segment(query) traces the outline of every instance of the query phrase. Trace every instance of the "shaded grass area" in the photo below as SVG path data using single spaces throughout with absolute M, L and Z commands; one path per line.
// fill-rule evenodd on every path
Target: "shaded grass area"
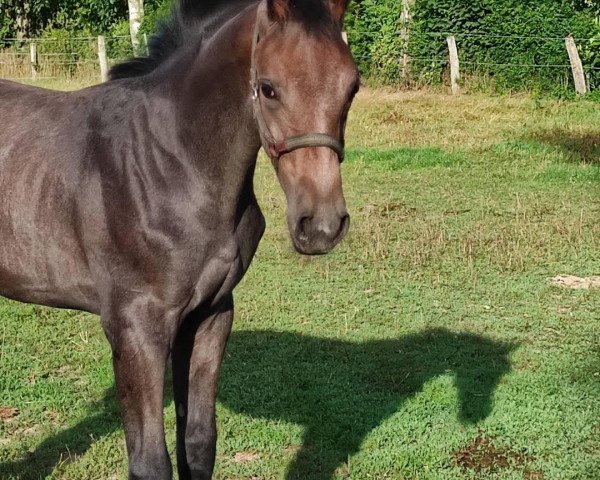
M 550 145 L 558 147 L 566 154 L 568 159 L 577 163 L 581 162 L 586 163 L 600 164 L 600 126 L 597 130 L 581 132 L 574 132 L 559 128 L 555 128 L 551 130 L 543 130 L 533 134 L 533 139 Z
M 362 92 L 349 120 L 349 157 L 342 167 L 352 223 L 349 238 L 329 257 L 308 259 L 292 253 L 284 220 L 286 203 L 269 164 L 261 160 L 257 173 L 258 193 L 269 227 L 252 268 L 236 292 L 237 319 L 223 366 L 219 408 L 218 479 L 330 478 L 423 479 L 473 478 L 494 479 L 600 479 L 600 292 L 564 290 L 551 286 L 547 279 L 559 274 L 592 275 L 600 273 L 600 177 L 594 144 L 600 113 L 591 103 L 535 102 L 526 98 L 495 98 Z M 125 450 L 114 395 L 109 353 L 96 319 L 90 315 L 26 306 L 6 301 L 0 302 L 0 406 L 18 408 L 18 415 L 0 422 L 0 479 L 55 478 L 59 479 L 126 478 Z M 174 448 L 174 409 L 169 397 L 164 403 L 170 451 Z
M 240 332 L 233 335 L 221 390 L 221 400 L 228 408 L 246 415 L 301 425 L 305 429 L 295 457 L 285 478 L 331 478 L 337 468 L 358 452 L 365 437 L 402 407 L 405 401 L 420 392 L 429 380 L 441 375 L 453 376 L 458 393 L 458 418 L 465 423 L 477 423 L 490 413 L 493 392 L 500 379 L 509 369 L 507 356 L 512 347 L 467 334 L 455 334 L 445 329 L 433 329 L 395 339 L 359 343 L 310 337 L 295 333 L 266 331 Z

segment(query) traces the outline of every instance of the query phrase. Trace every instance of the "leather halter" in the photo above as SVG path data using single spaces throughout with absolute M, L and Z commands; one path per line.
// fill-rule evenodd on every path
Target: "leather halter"
M 283 140 L 277 141 L 271 132 L 264 117 L 260 97 L 260 88 L 258 74 L 256 67 L 256 50 L 259 40 L 259 22 L 257 21 L 255 27 L 251 55 L 251 79 L 254 116 L 257 122 L 262 144 L 264 149 L 269 157 L 273 160 L 277 160 L 283 155 L 299 149 L 311 147 L 328 147 L 336 152 L 341 163 L 344 159 L 345 151 L 342 143 L 336 138 L 330 135 L 323 133 L 311 133 L 285 138 Z

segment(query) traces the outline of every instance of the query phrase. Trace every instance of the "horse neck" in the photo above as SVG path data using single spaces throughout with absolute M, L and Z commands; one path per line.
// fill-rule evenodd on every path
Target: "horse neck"
M 170 68 L 162 73 L 162 94 L 169 96 L 175 109 L 177 136 L 183 144 L 187 159 L 202 177 L 220 180 L 220 185 L 214 185 L 224 207 L 238 204 L 241 196 L 253 197 L 252 181 L 258 152 L 261 146 L 259 133 L 253 113 L 251 96 L 250 71 L 252 39 L 256 14 L 255 8 L 247 8 L 229 21 L 210 38 L 203 38 L 199 46 L 186 54 Z

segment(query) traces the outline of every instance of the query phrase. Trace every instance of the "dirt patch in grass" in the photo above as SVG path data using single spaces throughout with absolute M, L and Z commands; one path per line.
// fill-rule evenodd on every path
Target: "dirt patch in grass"
M 366 216 L 375 216 L 383 218 L 407 219 L 414 215 L 418 212 L 416 208 L 410 207 L 403 203 L 387 202 L 388 203 L 374 204 L 368 204 L 362 208 L 362 210 Z
M 4 406 L 0 406 L 0 421 L 5 422 L 7 422 L 13 419 L 18 416 L 19 412 L 18 408 Z
M 539 470 L 525 470 L 524 474 L 524 478 L 527 480 L 544 480 L 545 478 L 543 471 Z
M 549 279 L 552 285 L 564 288 L 575 289 L 585 289 L 600 288 L 600 276 L 586 277 L 581 277 L 566 275 L 562 275 Z
M 55 427 L 60 425 L 61 415 L 57 412 L 53 410 L 49 410 L 44 413 L 47 418 L 51 423 Z
M 240 451 L 242 452 L 237 452 L 233 458 L 233 462 L 241 464 L 244 464 L 252 462 L 259 459 L 260 457 L 257 453 L 249 451 Z
M 496 472 L 503 469 L 507 469 L 517 467 L 522 467 L 534 459 L 522 452 L 515 451 L 506 446 L 497 446 L 493 437 L 486 437 L 481 431 L 476 438 L 466 446 L 459 450 L 453 453 L 455 465 L 463 469 L 473 471 L 477 473 L 486 472 Z M 529 479 L 543 479 L 543 472 L 526 470 L 524 476 Z

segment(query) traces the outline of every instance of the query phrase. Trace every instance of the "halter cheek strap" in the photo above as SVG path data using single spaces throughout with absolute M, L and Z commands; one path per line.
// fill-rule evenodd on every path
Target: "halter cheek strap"
M 251 78 L 253 106 L 254 116 L 257 122 L 262 144 L 264 149 L 269 157 L 273 160 L 277 160 L 283 155 L 299 149 L 313 147 L 326 147 L 335 151 L 341 163 L 344 159 L 345 152 L 343 144 L 336 138 L 330 135 L 323 133 L 311 133 L 285 138 L 283 140 L 277 141 L 271 132 L 264 117 L 260 97 L 260 89 L 257 69 L 256 68 L 256 50 L 259 40 L 259 24 L 257 20 L 254 32 L 251 55 Z

